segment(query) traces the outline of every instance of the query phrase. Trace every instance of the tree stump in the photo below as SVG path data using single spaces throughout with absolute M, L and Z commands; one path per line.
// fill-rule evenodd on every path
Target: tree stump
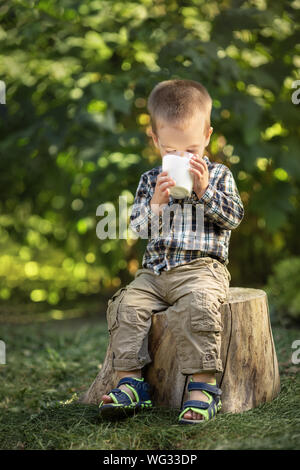
M 222 391 L 222 412 L 236 413 L 245 411 L 272 400 L 280 393 L 280 382 L 277 358 L 273 340 L 269 314 L 267 295 L 263 290 L 248 288 L 230 287 L 228 301 L 221 306 L 221 314 L 223 324 L 221 354 L 224 372 L 217 374 L 217 382 Z M 182 375 L 179 369 L 175 342 L 168 328 L 167 317 L 165 311 L 153 315 L 148 344 L 150 356 L 152 360 L 151 364 L 146 365 L 142 372 L 145 379 L 151 386 L 151 393 L 154 405 L 180 409 L 184 401 L 188 400 L 187 386 L 190 376 Z M 80 402 L 88 404 L 92 403 L 99 404 L 103 393 L 107 393 L 116 386 L 118 381 L 116 373 L 112 368 L 112 352 L 109 344 L 102 368 L 86 393 L 80 398 Z

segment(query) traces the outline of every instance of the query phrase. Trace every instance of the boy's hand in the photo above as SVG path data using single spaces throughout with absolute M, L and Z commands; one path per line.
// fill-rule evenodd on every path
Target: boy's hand
M 190 161 L 190 171 L 193 177 L 193 189 L 199 199 L 200 199 L 205 192 L 208 186 L 209 182 L 209 174 L 207 165 L 204 159 L 200 158 L 198 154 L 194 154 Z
M 161 207 L 155 206 L 155 204 L 160 206 L 161 205 L 167 204 L 169 200 L 170 192 L 168 188 L 176 184 L 172 178 L 168 176 L 168 172 L 164 171 L 157 176 L 157 180 L 154 193 L 152 198 L 150 202 L 151 209 L 158 214 L 162 211 Z

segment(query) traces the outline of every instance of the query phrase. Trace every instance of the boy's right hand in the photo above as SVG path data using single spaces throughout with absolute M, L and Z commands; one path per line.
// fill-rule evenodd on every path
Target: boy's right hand
M 169 176 L 167 171 L 163 171 L 157 176 L 157 180 L 155 190 L 152 198 L 150 202 L 151 209 L 158 214 L 161 212 L 162 208 L 157 206 L 158 205 L 160 206 L 168 203 L 170 194 L 169 187 L 176 185 L 175 181 Z

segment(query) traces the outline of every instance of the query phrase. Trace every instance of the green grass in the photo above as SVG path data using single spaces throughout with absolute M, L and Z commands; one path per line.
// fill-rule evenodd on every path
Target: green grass
M 273 333 L 280 366 L 281 384 L 281 394 L 274 400 L 242 414 L 219 414 L 216 420 L 197 426 L 177 426 L 178 411 L 156 407 L 121 421 L 104 421 L 99 415 L 97 406 L 77 404 L 77 399 L 89 386 L 99 370 L 99 366 L 104 359 L 108 338 L 105 321 L 78 320 L 56 321 L 27 325 L 1 325 L 0 339 L 6 342 L 6 365 L 0 366 L 0 449 L 133 449 L 137 450 L 204 449 L 299 449 L 300 433 L 299 368 L 291 363 L 291 343 L 300 337 L 299 330 L 288 330 L 273 327 Z

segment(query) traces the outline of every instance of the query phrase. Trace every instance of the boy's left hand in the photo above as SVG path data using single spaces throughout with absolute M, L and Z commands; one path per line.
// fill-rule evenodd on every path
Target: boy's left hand
M 199 200 L 205 192 L 208 186 L 209 182 L 209 174 L 207 165 L 204 159 L 200 157 L 195 153 L 190 160 L 190 171 L 193 177 L 193 190 L 196 194 Z

